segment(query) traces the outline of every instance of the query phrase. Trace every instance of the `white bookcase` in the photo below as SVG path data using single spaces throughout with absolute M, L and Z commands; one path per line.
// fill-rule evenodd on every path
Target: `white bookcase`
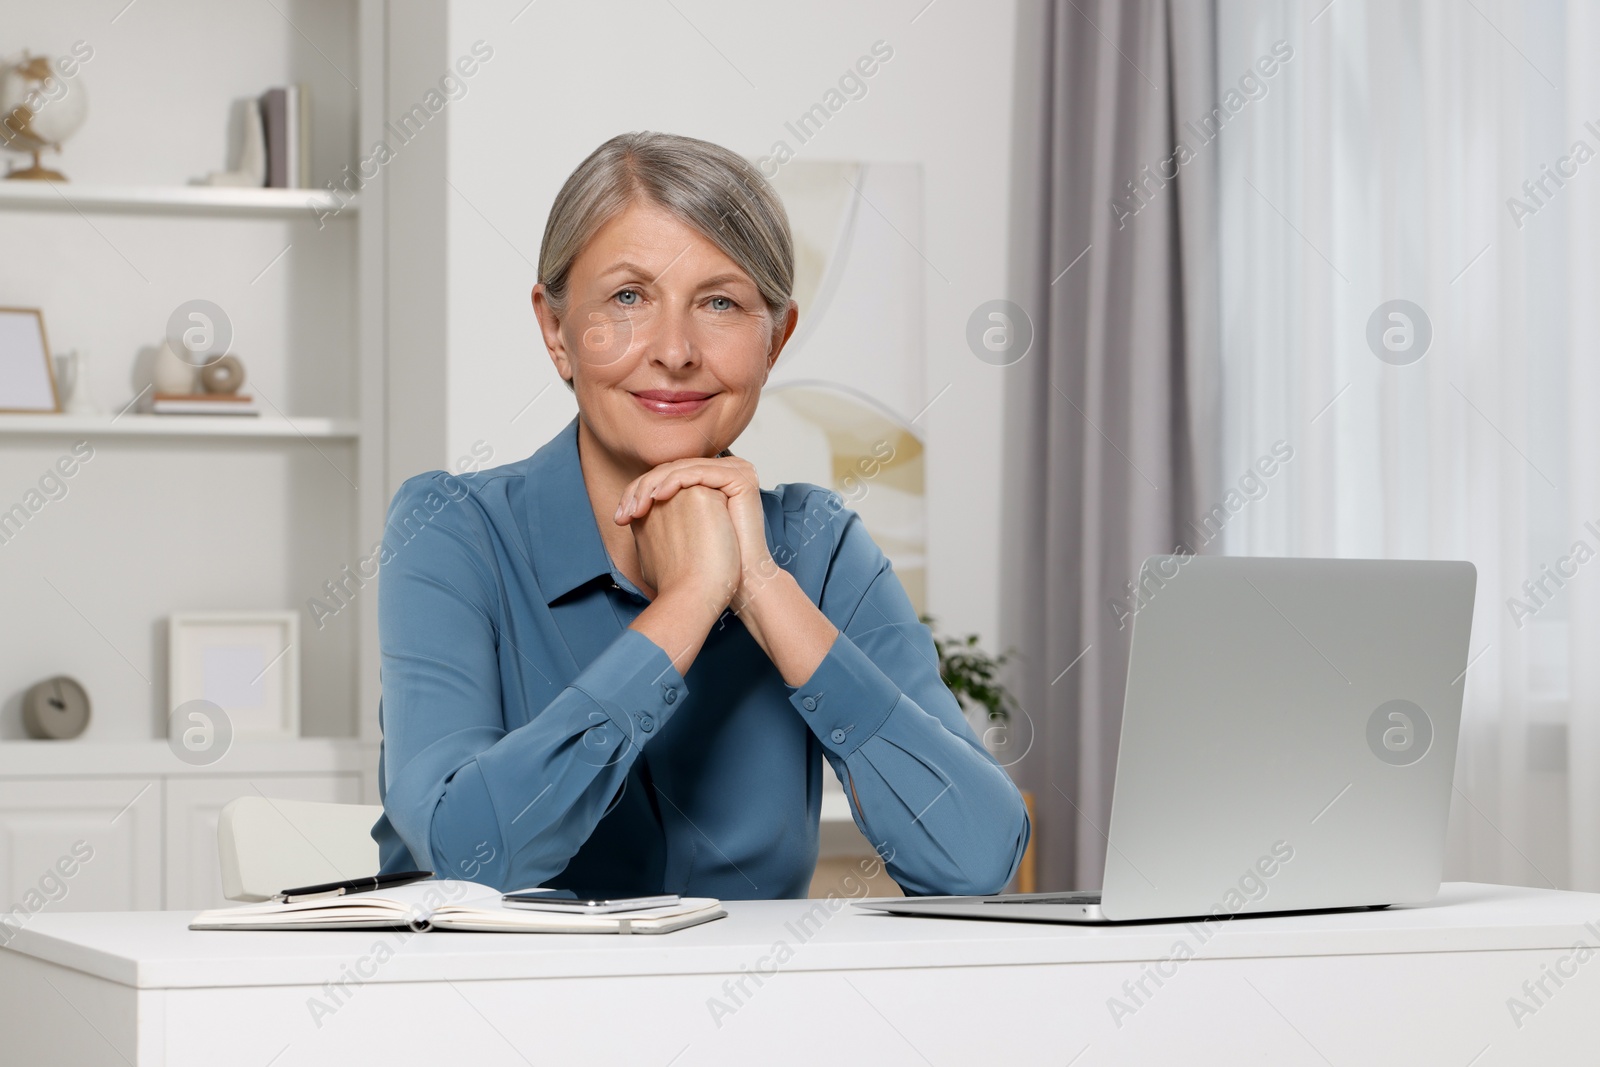
M 388 85 L 385 0 L 218 9 L 202 0 L 172 0 L 110 12 L 73 5 L 28 5 L 9 13 L 0 53 L 64 54 L 79 40 L 94 49 L 74 81 L 89 98 L 89 121 L 48 163 L 68 176 L 68 183 L 0 182 L 0 306 L 41 308 L 51 349 L 87 354 L 87 387 L 99 414 L 0 415 L 0 514 L 49 483 L 44 504 L 0 536 L 0 910 L 12 907 L 77 838 L 95 841 L 95 856 L 55 908 L 199 907 L 217 903 L 215 817 L 223 802 L 240 794 L 375 803 L 378 677 L 374 581 L 319 627 L 308 606 L 380 537 L 389 491 L 386 394 L 384 181 L 373 182 L 352 201 L 321 188 L 381 135 Z M 301 611 L 302 740 L 236 743 L 216 765 L 190 768 L 167 751 L 166 617 L 177 611 L 291 608 Z M 199 297 L 227 312 L 261 417 L 150 416 L 128 406 L 144 385 L 140 349 L 159 343 L 173 308 Z M 313 189 L 206 188 L 187 183 L 228 164 L 231 102 L 292 81 L 311 86 Z M 24 740 L 20 698 L 29 685 L 57 673 L 77 677 L 92 697 L 92 723 L 82 739 L 52 743 Z M 49 473 L 78 440 L 90 443 L 94 455 L 58 486 Z

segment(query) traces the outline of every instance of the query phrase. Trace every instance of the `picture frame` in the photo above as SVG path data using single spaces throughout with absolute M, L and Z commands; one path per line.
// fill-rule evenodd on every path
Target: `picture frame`
M 42 313 L 39 309 L 0 307 L 0 413 L 60 413 L 62 409 Z
M 173 613 L 169 618 L 169 703 L 172 710 L 191 700 L 204 699 L 216 704 L 228 715 L 234 739 L 294 739 L 300 735 L 299 620 L 296 611 L 214 611 Z

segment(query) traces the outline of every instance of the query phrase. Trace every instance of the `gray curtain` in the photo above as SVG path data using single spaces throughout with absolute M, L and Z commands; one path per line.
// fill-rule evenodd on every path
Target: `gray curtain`
M 1102 878 L 1131 626 L 1129 588 L 1145 555 L 1203 548 L 1190 523 L 1214 503 L 1219 445 L 1215 219 L 1217 146 L 1202 139 L 1229 118 L 1219 107 L 1215 66 L 1215 0 L 1064 0 L 1020 6 L 1012 293 L 1034 324 L 1033 348 L 1007 371 L 1004 600 L 1009 631 L 1002 641 L 1019 652 L 1010 681 L 1024 711 L 1008 740 L 1013 775 L 1036 799 L 1037 872 L 1041 889 L 1098 888 Z

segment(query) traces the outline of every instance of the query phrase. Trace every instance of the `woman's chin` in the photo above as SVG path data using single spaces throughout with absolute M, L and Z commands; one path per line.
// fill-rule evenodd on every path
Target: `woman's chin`
M 642 422 L 632 420 L 628 430 L 641 456 L 652 455 L 664 456 L 658 462 L 716 454 L 722 446 L 714 443 L 722 431 L 721 423 L 716 419 L 676 417 L 664 417 L 649 415 Z
M 644 464 L 650 467 L 660 466 L 665 463 L 683 460 L 708 458 L 717 455 L 719 450 L 712 450 L 702 439 L 697 447 L 669 448 L 654 447 L 641 450 L 639 454 Z
M 641 462 L 652 467 L 678 460 L 700 458 L 715 455 L 719 449 L 713 445 L 709 432 L 701 432 L 698 428 L 690 426 L 656 427 L 635 436 L 632 442 L 632 449 Z

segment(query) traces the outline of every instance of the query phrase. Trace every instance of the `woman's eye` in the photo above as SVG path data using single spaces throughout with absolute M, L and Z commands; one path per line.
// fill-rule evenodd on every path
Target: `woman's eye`
M 637 290 L 629 289 L 620 290 L 615 297 L 626 306 L 635 306 L 637 300 L 640 296 Z M 623 299 L 627 297 L 631 297 L 635 299 Z
M 725 311 L 730 310 L 737 305 L 731 299 L 724 296 L 715 296 L 710 299 L 713 305 L 713 310 L 720 311 Z M 721 302 L 724 306 L 716 306 L 717 302 Z

